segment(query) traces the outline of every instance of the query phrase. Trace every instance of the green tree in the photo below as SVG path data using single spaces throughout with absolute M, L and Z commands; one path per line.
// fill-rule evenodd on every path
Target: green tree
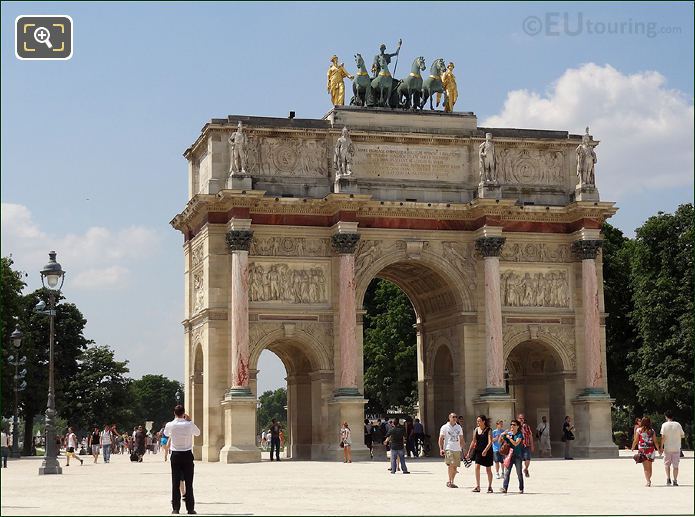
M 68 385 L 66 391 L 66 398 L 72 402 L 63 412 L 62 416 L 68 419 L 70 423 L 84 429 L 89 429 L 96 425 L 101 428 L 105 423 L 117 424 L 118 429 L 122 429 L 126 423 L 130 423 L 129 386 L 131 381 L 125 376 L 129 371 L 126 361 L 121 362 L 115 360 L 114 353 L 108 346 L 94 346 L 87 348 L 78 358 L 78 372 Z
M 173 419 L 173 409 L 177 403 L 177 391 L 182 399 L 183 395 L 183 385 L 178 381 L 169 379 L 162 375 L 154 375 L 150 374 L 130 383 L 130 400 L 133 410 L 133 420 L 127 425 L 144 425 L 145 421 L 154 421 L 154 430 L 158 430 L 163 424 Z
M 283 387 L 273 391 L 269 390 L 264 392 L 259 398 L 258 419 L 258 423 L 260 430 L 264 430 L 268 429 L 274 417 L 285 429 L 287 425 L 287 413 L 286 409 L 287 403 L 287 389 Z
M 26 381 L 28 386 L 20 398 L 22 413 L 25 420 L 24 455 L 29 455 L 32 438 L 31 433 L 35 416 L 44 414 L 47 403 L 48 381 L 49 327 L 48 317 L 34 312 L 34 307 L 40 299 L 48 303 L 48 291 L 42 288 L 22 298 L 20 313 L 20 327 L 24 335 L 22 342 L 21 353 L 27 357 L 26 367 L 27 371 Z M 85 338 L 83 334 L 86 321 L 82 314 L 74 304 L 64 302 L 62 295 L 56 307 L 55 330 L 54 369 L 56 408 L 59 416 L 68 411 L 73 403 L 66 392 L 70 380 L 74 378 L 78 371 L 77 359 L 92 341 Z M 55 429 L 60 435 L 65 429 Z
M 365 396 L 369 401 L 366 408 L 368 412 L 384 413 L 389 409 L 400 408 L 405 411 L 411 409 L 417 400 L 417 383 L 415 313 L 410 301 L 403 291 L 394 284 L 385 280 L 377 279 L 370 284 L 365 295 L 364 340 L 364 384 Z
M 632 317 L 641 337 L 642 345 L 636 354 L 635 362 L 629 368 L 638 399 L 646 412 L 659 413 L 670 407 L 674 412 L 674 416 L 688 429 L 687 433 L 692 437 L 693 382 L 693 242 L 695 235 L 693 228 L 693 205 L 689 203 L 680 206 L 673 215 L 661 213 L 650 218 L 637 230 L 631 264 L 634 309 Z
M 8 366 L 7 357 L 16 353 L 9 344 L 11 334 L 17 325 L 21 314 L 22 306 L 22 290 L 26 285 L 23 279 L 27 274 L 13 269 L 13 261 L 11 257 L 1 257 L 0 262 L 0 335 L 2 345 L 0 347 L 3 351 L 3 365 L 1 378 L 2 416 L 9 416 L 13 414 L 13 381 L 14 369 Z
M 626 367 L 627 363 L 634 360 L 636 352 L 641 344 L 636 327 L 631 318 L 633 310 L 633 291 L 631 283 L 631 256 L 633 244 L 620 230 L 605 222 L 602 231 L 604 241 L 602 250 L 603 266 L 605 311 L 609 314 L 606 324 L 606 349 L 609 393 L 616 399 L 615 406 L 626 409 L 628 415 L 641 413 L 634 388 L 629 379 L 629 373 Z M 621 425 L 620 430 L 627 430 L 633 428 L 629 415 L 630 424 L 625 428 Z

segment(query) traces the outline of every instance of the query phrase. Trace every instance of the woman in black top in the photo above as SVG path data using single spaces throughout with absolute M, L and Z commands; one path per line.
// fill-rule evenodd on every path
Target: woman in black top
M 488 493 L 492 493 L 492 469 L 493 461 L 492 438 L 491 430 L 488 424 L 488 418 L 484 415 L 479 415 L 476 420 L 477 426 L 474 431 L 467 455 L 470 459 L 472 450 L 476 465 L 475 469 L 476 485 L 472 492 L 480 492 L 480 467 L 485 466 L 488 480 Z
M 573 432 L 575 429 L 574 425 L 572 425 L 570 416 L 566 416 L 563 425 L 563 433 L 562 440 L 564 443 L 564 460 L 570 460 L 574 459 L 570 456 L 570 445 L 571 441 L 575 439 Z
M 91 452 L 94 458 L 94 463 L 96 463 L 100 452 L 100 431 L 98 427 L 95 427 L 92 433 L 89 435 L 88 444 L 90 446 Z

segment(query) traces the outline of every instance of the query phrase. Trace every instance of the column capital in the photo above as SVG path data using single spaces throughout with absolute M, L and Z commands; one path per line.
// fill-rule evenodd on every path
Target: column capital
M 588 239 L 584 240 L 577 240 L 572 243 L 572 251 L 582 260 L 590 259 L 592 260 L 596 258 L 600 249 L 601 249 L 603 240 L 597 239 Z
M 475 240 L 475 246 L 477 251 L 484 257 L 499 257 L 501 254 L 502 248 L 506 240 L 506 237 L 480 237 Z
M 354 253 L 360 238 L 360 233 L 337 233 L 331 236 L 331 244 L 334 251 L 339 254 L 350 254 Z
M 230 252 L 239 251 L 249 251 L 253 234 L 253 230 L 229 230 L 226 235 L 226 242 Z

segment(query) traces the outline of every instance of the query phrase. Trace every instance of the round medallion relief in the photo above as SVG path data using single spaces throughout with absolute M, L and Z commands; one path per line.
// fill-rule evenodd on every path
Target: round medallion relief
M 279 172 L 290 173 L 294 173 L 298 160 L 299 156 L 295 148 L 287 142 L 282 142 L 277 147 L 273 155 L 273 161 L 275 166 Z

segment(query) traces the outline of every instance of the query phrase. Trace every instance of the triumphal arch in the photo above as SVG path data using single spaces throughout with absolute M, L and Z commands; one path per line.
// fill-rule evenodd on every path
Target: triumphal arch
M 235 116 L 210 120 L 187 151 L 189 202 L 171 224 L 184 235 L 186 404 L 203 433 L 195 442 L 195 456 L 205 461 L 240 462 L 261 460 L 255 442 L 257 361 L 262 350 L 269 349 L 279 356 L 287 369 L 290 457 L 327 460 L 340 454 L 337 436 L 340 421 L 348 421 L 358 437 L 364 417 L 362 303 L 368 284 L 376 277 L 396 283 L 409 296 L 417 316 L 418 411 L 427 431 L 435 436 L 451 410 L 463 414 L 469 427 L 480 412 L 509 422 L 513 414 L 524 412 L 532 426 L 548 415 L 554 454 L 559 454 L 563 418 L 572 415 L 576 425 L 575 456 L 617 456 L 611 433 L 611 400 L 607 391 L 600 226 L 615 210 L 613 203 L 600 201 L 594 180 L 597 139 L 564 131 L 479 127 L 474 113 L 407 110 L 358 105 L 333 107 L 322 119 Z M 367 450 L 354 439 L 353 454 L 358 457 Z

